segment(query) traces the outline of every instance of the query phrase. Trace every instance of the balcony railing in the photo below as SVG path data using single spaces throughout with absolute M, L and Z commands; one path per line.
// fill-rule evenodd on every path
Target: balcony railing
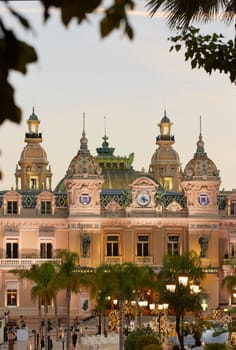
M 135 259 L 135 263 L 138 265 L 146 264 L 151 265 L 153 264 L 153 256 L 136 256 Z
M 174 143 L 175 137 L 174 135 L 173 135 L 160 135 L 156 137 L 156 141 L 173 141 Z
M 60 259 L 52 259 L 44 258 L 46 259 L 36 258 L 27 258 L 11 259 L 4 258 L 0 259 L 0 268 L 13 268 L 19 269 L 24 268 L 30 268 L 33 264 L 39 265 L 46 262 L 60 262 Z
M 106 256 L 104 260 L 105 260 L 105 264 L 121 264 L 122 262 L 122 257 L 120 256 Z

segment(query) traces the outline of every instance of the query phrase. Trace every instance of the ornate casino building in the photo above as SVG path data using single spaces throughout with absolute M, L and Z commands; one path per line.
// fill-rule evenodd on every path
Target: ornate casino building
M 206 294 L 203 304 L 205 309 L 221 307 L 231 307 L 236 300 L 221 287 L 222 278 L 231 271 L 227 261 L 236 254 L 236 192 L 224 192 L 220 190 L 221 181 L 219 171 L 213 160 L 208 157 L 202 135 L 200 131 L 196 144 L 192 144 L 193 156 L 182 169 L 179 155 L 174 148 L 175 138 L 172 132 L 172 124 L 165 112 L 159 123 L 153 154 L 147 167 L 149 172 L 136 171 L 133 167 L 134 153 L 124 156 L 116 156 L 114 147 L 110 147 L 106 133 L 103 137 L 101 146 L 96 149 L 97 154 L 92 155 L 89 150 L 89 144 L 84 126 L 76 155 L 72 155 L 64 176 L 56 187 L 52 189 L 52 171 L 47 158 L 47 154 L 42 145 L 42 135 L 39 127 L 40 121 L 34 110 L 27 121 L 28 130 L 25 134 L 25 146 L 20 155 L 15 171 L 15 186 L 9 189 L 0 189 L 0 312 L 10 311 L 11 315 L 16 318 L 21 314 L 31 317 L 38 315 L 38 306 L 32 303 L 30 296 L 31 284 L 26 280 L 20 280 L 9 270 L 28 268 L 33 264 L 54 259 L 61 249 L 68 249 L 79 253 L 81 267 L 96 267 L 105 263 L 109 264 L 131 262 L 139 265 L 148 264 L 157 270 L 161 269 L 163 256 L 167 254 L 180 254 L 192 249 L 200 256 L 205 273 L 203 284 Z M 71 317 L 77 317 L 93 309 L 87 290 L 72 296 Z M 65 295 L 61 291 L 58 302 L 59 314 L 66 316 Z

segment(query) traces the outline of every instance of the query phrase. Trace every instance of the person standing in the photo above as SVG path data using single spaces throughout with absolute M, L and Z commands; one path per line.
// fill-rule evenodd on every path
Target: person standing
M 44 350 L 45 344 L 44 338 L 43 335 L 40 342 L 41 350 Z
M 53 346 L 52 340 L 50 336 L 48 336 L 48 350 L 52 350 Z
M 10 350 L 14 350 L 14 345 L 15 335 L 11 329 L 8 333 L 8 349 Z
M 74 349 L 76 349 L 77 339 L 78 338 L 76 332 L 73 332 L 72 337 L 73 350 Z

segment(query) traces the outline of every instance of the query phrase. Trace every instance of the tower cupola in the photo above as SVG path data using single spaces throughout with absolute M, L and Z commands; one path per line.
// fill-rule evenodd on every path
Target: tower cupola
M 171 145 L 175 143 L 174 135 L 171 135 L 171 128 L 173 124 L 174 123 L 171 123 L 169 118 L 168 118 L 166 114 L 166 109 L 164 112 L 164 116 L 161 120 L 161 121 L 158 125 L 160 129 L 160 135 L 157 136 L 156 140 L 156 144 L 161 145 Z
M 100 213 L 101 206 L 100 205 L 100 195 L 103 183 L 104 182 L 102 174 L 102 170 L 95 158 L 90 153 L 88 146 L 88 140 L 85 131 L 85 114 L 83 114 L 83 127 L 82 136 L 80 140 L 80 147 L 77 153 L 70 162 L 64 181 L 64 185 L 68 196 L 68 201 L 69 215 L 82 215 L 86 214 L 97 215 Z
M 219 192 L 219 188 L 221 181 L 218 170 L 215 164 L 207 155 L 205 151 L 204 144 L 201 132 L 201 116 L 200 119 L 200 132 L 199 137 L 197 143 L 197 148 L 192 159 L 188 162 L 184 169 L 183 180 L 181 184 L 186 196 L 189 215 L 216 215 L 218 211 L 217 196 Z
M 39 131 L 39 127 L 40 121 L 35 113 L 33 109 L 32 113 L 27 121 L 28 127 L 28 132 L 25 133 L 25 141 L 27 144 L 22 151 L 20 159 L 16 168 L 15 174 L 16 180 L 16 189 L 24 191 L 42 191 L 46 190 L 51 191 L 51 184 L 52 176 L 51 169 L 49 163 L 47 159 L 47 155 L 44 149 L 41 145 L 42 139 L 42 135 Z
M 156 138 L 156 144 L 159 146 L 153 154 L 149 168 L 149 173 L 165 190 L 170 191 L 175 191 L 177 192 L 181 190 L 180 184 L 181 180 L 181 173 L 179 156 L 172 146 L 175 142 L 174 136 L 171 133 L 171 128 L 172 124 L 170 120 L 167 116 L 164 110 L 164 115 L 161 121 L 158 125 L 160 129 L 160 134 Z

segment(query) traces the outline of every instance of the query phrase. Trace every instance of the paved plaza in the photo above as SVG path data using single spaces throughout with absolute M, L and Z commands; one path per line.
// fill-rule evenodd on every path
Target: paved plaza
M 78 343 L 76 349 L 79 350 L 97 350 L 101 349 L 112 350 L 118 350 L 118 344 L 104 344 L 84 345 L 80 343 Z M 14 350 L 35 350 L 33 344 L 32 346 L 32 342 L 29 339 L 29 342 L 21 341 L 17 341 L 14 346 Z M 55 342 L 54 340 L 53 345 L 53 350 L 63 350 L 63 345 L 61 341 L 59 342 Z M 0 350 L 8 350 L 8 345 L 9 344 L 5 343 L 1 345 L 0 346 Z M 71 345 L 71 350 L 72 350 L 72 346 Z M 64 344 L 64 348 L 65 350 L 65 346 Z

